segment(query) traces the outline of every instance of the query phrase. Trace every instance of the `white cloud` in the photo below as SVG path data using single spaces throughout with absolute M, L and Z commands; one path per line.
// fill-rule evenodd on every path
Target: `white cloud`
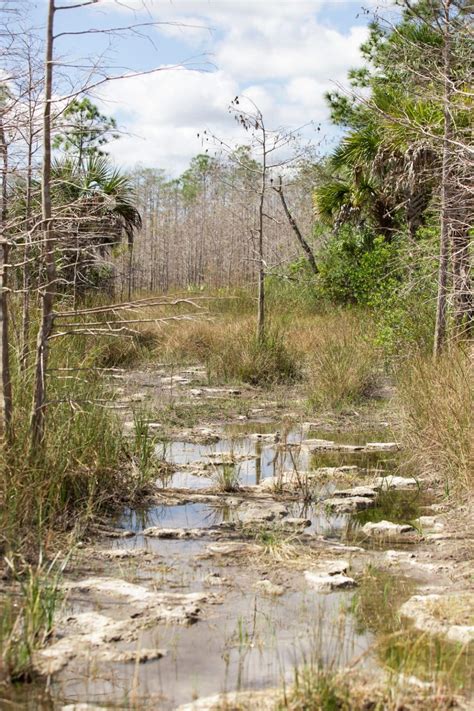
M 201 149 L 196 133 L 208 128 L 229 140 L 239 137 L 237 128 L 228 113 L 228 105 L 235 95 L 242 93 L 251 97 L 264 112 L 268 124 L 293 128 L 311 121 L 321 122 L 328 116 L 323 93 L 345 79 L 348 69 L 360 63 L 359 47 L 367 35 L 367 27 L 354 25 L 344 32 L 325 20 L 324 10 L 329 7 L 329 0 L 182 0 L 147 3 L 148 11 L 156 20 L 212 27 L 212 32 L 195 27 L 161 26 L 158 32 L 173 40 L 210 51 L 217 70 L 208 73 L 189 70 L 164 71 L 107 87 L 103 94 L 108 111 L 117 115 L 120 122 L 131 134 L 113 145 L 112 151 L 120 164 L 132 164 L 137 161 L 164 168 L 175 175 L 183 170 L 191 157 Z M 141 0 L 127 0 L 126 5 L 139 9 L 143 4 Z

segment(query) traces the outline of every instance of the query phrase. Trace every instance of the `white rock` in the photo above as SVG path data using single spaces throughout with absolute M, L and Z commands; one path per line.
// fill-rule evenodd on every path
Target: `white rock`
M 335 497 L 324 500 L 323 504 L 328 509 L 336 513 L 351 513 L 367 509 L 373 506 L 373 500 L 365 496 L 354 496 L 348 497 L 344 496 L 342 497 Z
M 239 541 L 225 541 L 213 543 L 207 546 L 207 551 L 212 554 L 223 555 L 228 555 L 244 553 L 254 553 L 259 551 L 260 549 L 258 545 Z
M 396 537 L 407 534 L 416 532 L 413 526 L 406 524 L 398 524 L 384 520 L 376 523 L 368 522 L 362 528 L 363 533 L 371 537 L 378 537 L 385 538 Z
M 474 641 L 474 625 L 468 624 L 452 624 L 448 619 L 444 619 L 437 611 L 442 604 L 448 611 L 451 604 L 454 609 L 465 604 L 466 608 L 470 610 L 470 619 L 474 608 L 474 594 L 469 592 L 464 594 L 452 595 L 431 594 L 427 595 L 415 595 L 403 604 L 400 610 L 400 614 L 411 619 L 415 627 L 424 632 L 442 635 L 453 642 L 459 642 L 463 644 L 468 644 Z
M 380 490 L 402 490 L 419 488 L 419 484 L 418 480 L 412 477 L 405 477 L 390 475 L 383 477 L 377 477 L 374 483 L 374 487 Z
M 310 571 L 305 571 L 304 575 L 307 581 L 320 592 L 330 592 L 335 590 L 346 589 L 356 587 L 357 584 L 355 580 L 342 574 L 338 573 L 332 575 Z
M 337 490 L 333 492 L 333 497 L 337 498 L 344 497 L 359 497 L 374 498 L 378 495 L 376 491 L 373 487 L 367 486 L 356 486 L 350 489 L 341 490 Z
M 281 518 L 287 515 L 288 511 L 285 505 L 275 502 L 267 502 L 260 504 L 253 502 L 246 502 L 238 508 L 237 513 L 239 519 L 241 523 L 250 524 L 256 522 L 256 523 L 268 521 L 273 521 Z
M 415 521 L 423 530 L 439 532 L 443 531 L 445 527 L 443 523 L 434 517 L 430 516 L 421 516 Z
M 369 451 L 394 452 L 400 450 L 400 445 L 395 442 L 373 442 L 366 444 L 366 449 Z

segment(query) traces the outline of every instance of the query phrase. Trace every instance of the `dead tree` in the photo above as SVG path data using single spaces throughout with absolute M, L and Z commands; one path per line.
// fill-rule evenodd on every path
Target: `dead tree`
M 303 235 L 296 221 L 289 208 L 284 194 L 281 174 L 278 179 L 278 185 L 273 187 L 279 196 L 286 216 L 290 225 L 296 236 L 298 241 L 304 252 L 311 271 L 314 275 L 318 275 L 318 269 L 314 255 L 314 254 L 309 244 Z

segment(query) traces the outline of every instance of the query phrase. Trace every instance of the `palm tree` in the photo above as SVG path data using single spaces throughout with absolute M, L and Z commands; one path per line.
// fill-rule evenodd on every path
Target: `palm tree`
M 82 293 L 90 286 L 100 287 L 98 277 L 111 268 L 109 257 L 112 247 L 120 243 L 125 235 L 131 256 L 135 232 L 142 226 L 141 216 L 134 204 L 134 192 L 130 179 L 113 166 L 107 155 L 91 155 L 81 167 L 76 159 L 68 157 L 53 163 L 53 188 L 59 215 L 56 223 L 61 236 L 60 270 L 63 281 L 66 285 L 73 283 L 75 294 Z

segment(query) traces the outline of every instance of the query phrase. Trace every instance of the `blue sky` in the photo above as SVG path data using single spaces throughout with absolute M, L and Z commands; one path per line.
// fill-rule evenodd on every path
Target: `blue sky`
M 64 36 L 57 41 L 57 53 L 69 61 L 86 66 L 96 62 L 108 65 L 112 74 L 120 67 L 140 72 L 160 67 L 159 72 L 123 81 L 112 82 L 95 90 L 93 97 L 104 111 L 116 117 L 124 136 L 110 148 L 118 164 L 128 167 L 137 163 L 162 169 L 174 176 L 183 171 L 192 156 L 202 149 L 197 133 L 207 129 L 232 142 L 244 142 L 245 138 L 228 114 L 227 108 L 233 97 L 242 93 L 251 97 L 263 111 L 268 125 L 293 128 L 312 121 L 322 126 L 326 150 L 335 134 L 329 125 L 323 92 L 344 82 L 348 69 L 360 63 L 358 48 L 365 38 L 371 13 L 380 5 L 373 0 L 99 0 L 98 4 L 82 9 L 57 12 L 56 32 L 79 32 L 90 28 L 99 29 L 142 23 L 166 23 L 139 28 L 139 34 L 119 33 L 110 38 L 101 34 Z M 34 0 L 28 3 L 31 21 L 37 26 L 44 22 L 46 0 Z M 317 137 L 314 128 L 306 128 L 305 138 Z M 77 0 L 57 0 L 58 5 L 76 5 Z M 181 69 L 169 69 L 173 65 L 182 65 Z

